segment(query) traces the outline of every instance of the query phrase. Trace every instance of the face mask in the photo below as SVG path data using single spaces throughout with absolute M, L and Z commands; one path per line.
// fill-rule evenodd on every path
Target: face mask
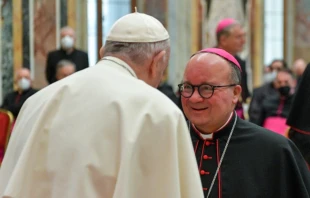
M 74 40 L 73 38 L 69 36 L 66 36 L 61 39 L 61 44 L 64 49 L 69 49 L 73 47 L 74 45 Z
M 18 83 L 18 87 L 22 90 L 28 90 L 30 87 L 31 83 L 29 79 L 23 78 L 19 80 Z
M 282 87 L 281 87 L 277 90 L 280 92 L 281 96 L 289 96 L 290 92 L 290 87 L 288 86 L 284 86 Z
M 270 72 L 264 75 L 264 81 L 265 83 L 269 83 L 274 81 L 277 75 L 277 72 L 275 71 L 271 71 L 273 72 Z

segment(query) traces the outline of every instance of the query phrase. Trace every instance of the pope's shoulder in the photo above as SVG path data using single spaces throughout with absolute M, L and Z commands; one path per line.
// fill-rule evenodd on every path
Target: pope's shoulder
M 36 96 L 32 98 L 32 99 L 35 104 L 48 102 L 51 100 L 56 100 L 60 102 L 69 98 L 71 103 L 76 103 L 78 106 L 80 102 L 91 103 L 98 106 L 110 103 L 116 103 L 123 106 L 126 105 L 132 105 L 138 109 L 142 108 L 151 110 L 154 112 L 162 111 L 162 113 L 173 114 L 175 113 L 182 114 L 178 107 L 165 95 L 155 88 L 149 85 L 143 81 L 133 77 L 127 73 L 117 71 L 110 67 L 106 67 L 103 65 L 96 65 L 73 74 L 60 81 L 54 83 L 41 90 Z

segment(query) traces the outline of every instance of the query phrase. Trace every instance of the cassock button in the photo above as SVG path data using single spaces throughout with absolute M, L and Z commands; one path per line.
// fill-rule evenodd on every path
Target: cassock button
M 203 159 L 207 160 L 205 159 L 212 159 L 212 157 L 207 156 L 209 155 L 205 155 L 204 154 Z
M 203 170 L 202 170 L 200 172 L 201 175 L 209 175 L 211 173 Z
M 207 141 L 205 143 L 206 146 L 210 146 L 211 144 L 211 142 Z

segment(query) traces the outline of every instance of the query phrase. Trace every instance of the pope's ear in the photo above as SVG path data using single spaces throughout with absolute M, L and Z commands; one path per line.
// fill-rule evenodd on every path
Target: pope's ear
M 159 69 L 160 69 L 162 68 L 157 68 L 163 65 L 162 62 L 162 60 L 163 62 L 166 54 L 166 51 L 164 50 L 162 51 L 161 51 L 153 57 L 152 64 L 151 62 L 150 72 L 151 76 L 155 77 L 157 74 Z
M 102 46 L 99 51 L 99 56 L 101 60 L 103 58 L 104 50 L 104 46 Z

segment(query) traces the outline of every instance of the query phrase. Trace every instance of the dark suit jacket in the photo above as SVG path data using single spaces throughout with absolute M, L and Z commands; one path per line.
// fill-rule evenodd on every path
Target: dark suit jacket
M 46 70 L 46 78 L 49 84 L 50 84 L 56 81 L 56 66 L 59 61 L 64 60 L 69 60 L 76 64 L 76 71 L 78 71 L 87 68 L 89 65 L 88 58 L 88 54 L 80 50 L 76 49 L 70 54 L 66 54 L 66 51 L 62 50 L 64 49 L 58 49 L 60 50 L 56 50 L 49 53 L 47 57 Z
M 251 95 L 248 88 L 247 81 L 246 63 L 246 62 L 239 57 L 240 56 L 235 56 L 235 57 L 239 63 L 241 67 L 242 71 L 241 75 L 242 79 L 241 78 L 242 94 L 242 101 L 245 102 L 246 102 L 246 99 Z
M 263 103 L 265 99 L 269 96 L 275 96 L 279 95 L 278 91 L 274 88 L 273 83 L 273 82 L 265 84 L 262 86 L 254 89 L 253 94 L 249 108 L 248 115 L 249 113 L 249 120 L 254 123 L 260 125 L 261 123 L 261 116 L 263 111 L 262 106 Z
M 10 93 L 8 93 L 5 97 L 2 106 L 0 107 L 9 111 L 13 114 L 16 119 L 18 115 L 18 114 L 26 100 L 38 91 L 38 90 L 31 88 L 29 89 L 24 91 L 20 93 L 18 91 L 14 91 Z

